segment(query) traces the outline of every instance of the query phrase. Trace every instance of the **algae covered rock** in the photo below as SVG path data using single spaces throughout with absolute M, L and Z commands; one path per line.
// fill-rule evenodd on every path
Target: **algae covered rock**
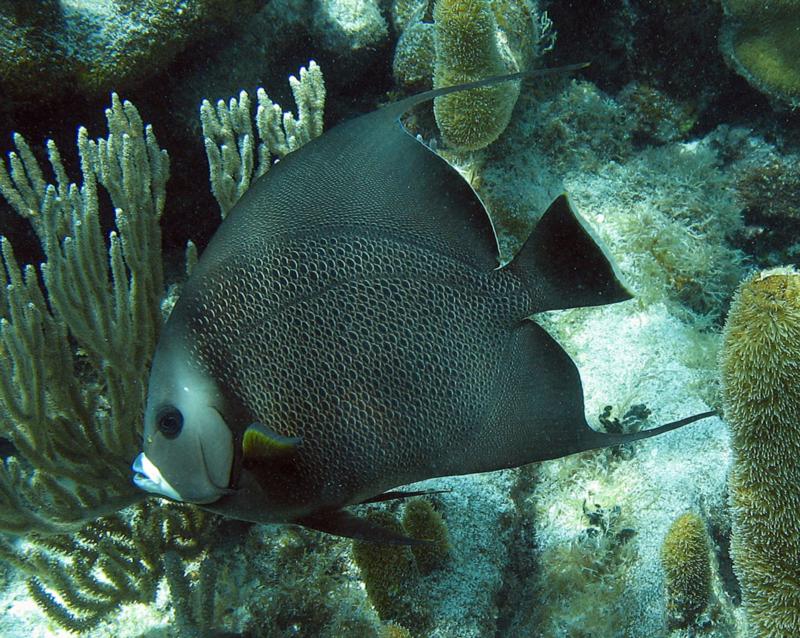
M 736 292 L 725 328 L 723 348 L 720 359 L 725 415 L 731 429 L 734 458 L 729 483 L 732 523 L 731 550 L 735 571 L 742 589 L 742 600 L 755 634 L 762 638 L 776 638 L 800 635 L 800 493 L 800 312 L 800 274 L 789 267 L 758 272 L 744 281 Z
M 328 49 L 346 55 L 365 50 L 373 50 L 381 46 L 388 38 L 388 27 L 376 0 L 316 0 L 314 4 L 313 27 L 315 39 Z
M 425 89 L 431 88 L 435 61 L 434 33 L 436 27 L 431 23 L 418 21 L 410 23 L 401 35 L 397 43 L 393 63 L 393 74 L 397 82 L 403 86 L 412 88 Z
M 674 627 L 685 627 L 693 623 L 706 607 L 711 590 L 711 573 L 708 537 L 703 520 L 695 513 L 686 513 L 674 521 L 665 538 L 662 547 L 661 559 L 666 578 L 667 602 L 667 609 L 670 625 Z
M 213 32 L 221 24 L 238 22 L 262 6 L 266 0 L 246 0 L 236 3 L 234 11 L 226 0 L 197 0 L 191 3 L 180 0 L 75 0 L 69 2 L 18 2 L 0 0 L 0 89 L 16 99 L 33 99 L 62 92 L 66 88 L 92 96 L 128 88 L 162 70 L 193 41 Z

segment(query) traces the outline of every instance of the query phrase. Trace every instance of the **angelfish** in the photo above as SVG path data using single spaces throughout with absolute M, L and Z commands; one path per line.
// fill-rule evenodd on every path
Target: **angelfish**
M 223 222 L 200 259 L 162 331 L 152 365 L 144 422 L 144 450 L 134 462 L 135 483 L 144 490 L 246 521 L 294 523 L 344 536 L 389 542 L 408 541 L 346 512 L 347 505 L 405 496 L 390 489 L 433 477 L 493 471 L 649 437 L 705 417 L 709 412 L 633 434 L 604 434 L 588 427 L 579 372 L 567 353 L 530 316 L 540 311 L 614 303 L 631 298 L 607 255 L 563 194 L 552 203 L 512 262 L 498 268 L 498 242 L 482 201 L 457 171 L 406 131 L 399 118 L 413 106 L 443 94 L 524 76 L 516 74 L 422 93 L 338 125 L 285 158 L 252 185 Z

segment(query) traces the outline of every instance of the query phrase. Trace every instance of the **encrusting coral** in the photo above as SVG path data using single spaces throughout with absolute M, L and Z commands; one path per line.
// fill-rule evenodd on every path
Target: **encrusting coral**
M 706 607 L 711 590 L 711 573 L 708 536 L 703 520 L 696 514 L 689 512 L 676 519 L 667 533 L 662 546 L 661 560 L 666 576 L 667 610 L 670 626 L 675 627 L 686 627 L 696 620 Z
M 800 273 L 790 268 L 778 268 L 757 273 L 745 280 L 736 292 L 724 331 L 724 341 L 720 359 L 725 417 L 731 428 L 734 457 L 729 483 L 732 524 L 731 554 L 742 591 L 742 600 L 754 632 L 760 638 L 777 638 L 800 635 L 800 515 L 800 384 Z

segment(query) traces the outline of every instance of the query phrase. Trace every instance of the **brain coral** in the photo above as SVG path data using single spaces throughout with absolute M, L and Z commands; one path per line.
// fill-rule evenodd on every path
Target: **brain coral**
M 724 332 L 723 348 L 720 359 L 725 415 L 731 427 L 734 458 L 729 484 L 733 523 L 731 549 L 735 570 L 742 588 L 743 603 L 753 627 L 753 634 L 763 638 L 800 636 L 800 449 L 800 274 L 784 267 L 757 273 L 744 281 L 736 292 Z
M 487 0 L 437 0 L 434 9 L 435 33 L 434 38 L 436 58 L 434 69 L 434 87 L 455 85 L 513 71 L 504 62 L 497 41 L 497 23 Z M 448 143 L 463 150 L 473 150 L 483 148 L 495 140 L 507 126 L 519 92 L 519 83 L 505 82 L 500 84 L 438 97 L 434 102 L 434 112 L 439 129 Z
M 711 589 L 711 577 L 708 538 L 704 523 L 700 517 L 693 513 L 686 513 L 673 522 L 664 540 L 661 557 L 666 578 L 667 600 L 667 610 L 671 626 L 685 627 L 692 623 L 706 607 Z

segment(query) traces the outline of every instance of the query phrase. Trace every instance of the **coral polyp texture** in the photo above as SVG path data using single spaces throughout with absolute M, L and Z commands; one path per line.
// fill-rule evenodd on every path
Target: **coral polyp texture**
M 797 55 L 797 49 L 800 43 L 800 4 L 795 0 L 780 0 L 776 2 L 762 2 L 758 0 L 727 0 L 723 3 L 727 19 L 721 40 L 723 49 L 736 70 L 754 86 L 767 95 L 793 107 L 800 105 L 800 60 Z
M 730 502 L 732 510 L 732 535 L 731 550 L 745 608 L 752 627 L 752 633 L 760 638 L 781 638 L 800 635 L 800 544 L 800 387 L 797 382 L 800 371 L 800 273 L 788 268 L 778 268 L 756 273 L 741 284 L 734 298 L 724 332 L 724 342 L 720 360 L 725 413 L 731 429 L 734 460 L 729 480 Z
M 517 70 L 503 60 L 497 39 L 497 23 L 489 4 L 484 0 L 437 0 L 434 9 L 435 31 L 434 38 L 436 58 L 433 79 L 435 88 L 460 84 Z M 508 124 L 519 93 L 518 82 L 506 82 L 495 85 L 438 97 L 434 102 L 434 112 L 437 124 L 444 138 L 449 144 L 462 150 L 474 150 L 482 148 L 496 140 Z
M 446 525 L 441 515 L 428 500 L 417 498 L 409 501 L 404 509 L 403 526 L 407 534 L 413 538 L 428 541 L 424 544 L 415 545 L 411 547 L 417 566 L 422 574 L 428 574 L 443 567 L 448 560 L 450 550 L 447 529 Z
M 711 590 L 711 574 L 708 537 L 703 520 L 696 513 L 686 513 L 674 521 L 665 538 L 662 548 L 661 561 L 666 575 L 667 609 L 670 625 L 674 627 L 685 627 L 693 623 L 706 607 Z

